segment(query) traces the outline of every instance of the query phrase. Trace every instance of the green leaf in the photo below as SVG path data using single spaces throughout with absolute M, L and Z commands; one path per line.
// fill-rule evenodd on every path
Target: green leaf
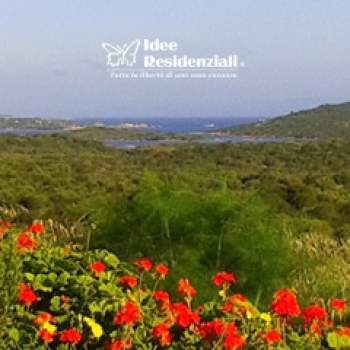
M 342 349 L 349 348 L 350 346 L 350 339 L 347 337 L 342 336 L 338 335 L 336 332 L 332 332 L 327 334 L 327 341 L 330 347 L 337 350 Z
M 81 275 L 76 278 L 77 283 L 85 286 L 89 285 L 93 283 L 94 283 L 95 279 L 88 275 Z
M 25 273 L 25 278 L 28 282 L 32 282 L 34 281 L 35 275 L 31 273 Z
M 12 340 L 17 344 L 18 343 L 20 338 L 20 334 L 17 328 L 11 328 L 9 331 L 9 335 Z
M 56 319 L 57 324 L 61 324 L 68 321 L 70 316 L 67 314 L 60 316 L 55 316 L 55 321 Z
M 88 306 L 89 309 L 92 314 L 99 313 L 101 313 L 103 311 L 101 307 L 98 303 L 94 302 L 92 304 L 91 302 Z
M 56 266 L 54 267 L 62 269 L 69 272 L 74 272 L 78 270 L 79 266 L 72 262 L 73 261 L 67 260 L 57 260 L 55 263 Z
M 66 271 L 62 272 L 58 277 L 57 282 L 59 285 L 66 285 L 70 277 L 70 274 L 67 272 Z
M 33 283 L 33 286 L 35 290 L 41 290 L 45 292 L 51 292 L 52 290 L 51 284 L 49 280 L 47 275 L 41 274 L 40 274 L 36 276 Z
M 55 273 L 49 273 L 48 278 L 51 282 L 55 283 L 57 280 L 57 274 Z
M 104 259 L 105 262 L 112 267 L 115 268 L 119 265 L 120 262 L 118 258 L 113 254 L 108 254 Z
M 50 310 L 56 312 L 60 311 L 60 298 L 59 296 L 55 296 L 51 299 L 50 304 L 51 302 Z
M 106 292 L 108 294 L 112 296 L 116 296 L 116 295 L 120 294 L 120 289 L 115 285 L 111 283 L 107 283 L 109 284 L 101 284 L 103 285 L 99 286 L 99 290 L 102 292 Z

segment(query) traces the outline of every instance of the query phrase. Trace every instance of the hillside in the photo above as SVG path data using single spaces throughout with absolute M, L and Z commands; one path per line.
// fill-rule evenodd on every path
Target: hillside
M 71 128 L 76 126 L 74 122 L 70 120 L 58 119 L 50 119 L 35 117 L 30 118 L 26 117 L 20 117 L 0 115 L 0 129 L 36 129 L 43 130 L 60 129 Z
M 346 138 L 350 136 L 350 102 L 334 105 L 325 104 L 313 109 L 296 112 L 292 112 L 288 115 L 275 118 L 264 121 L 251 124 L 234 127 L 230 129 L 230 133 L 237 135 L 262 136 L 290 137 L 303 138 Z

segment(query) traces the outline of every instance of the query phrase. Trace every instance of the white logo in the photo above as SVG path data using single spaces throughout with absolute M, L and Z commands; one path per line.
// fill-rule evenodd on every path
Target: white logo
M 103 48 L 107 53 L 107 65 L 113 67 L 128 66 L 132 67 L 136 62 L 136 56 L 140 46 L 140 40 L 134 40 L 129 44 L 125 44 L 122 46 L 117 45 L 113 46 L 110 44 L 105 42 L 101 44 Z
M 107 71 L 112 78 L 121 79 L 147 79 L 151 78 L 164 79 L 188 79 L 237 78 L 239 69 L 245 66 L 245 64 L 236 53 L 229 52 L 225 54 L 211 54 L 204 56 L 191 55 L 184 52 L 176 41 L 165 41 L 158 38 L 152 39 L 145 38 L 132 40 L 131 42 L 120 45 L 113 45 L 107 42 L 102 42 L 102 47 L 107 54 Z

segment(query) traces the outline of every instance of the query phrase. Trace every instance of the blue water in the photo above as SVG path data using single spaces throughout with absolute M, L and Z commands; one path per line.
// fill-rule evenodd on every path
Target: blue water
M 84 126 L 91 125 L 95 125 L 116 126 L 127 123 L 134 124 L 147 124 L 147 128 L 142 128 L 142 130 L 149 131 L 169 133 L 202 134 L 200 138 L 196 138 L 191 141 L 170 139 L 166 140 L 130 140 L 126 139 L 118 140 L 105 140 L 105 144 L 111 147 L 122 149 L 130 149 L 148 147 L 178 145 L 191 143 L 204 144 L 241 143 L 275 143 L 286 142 L 286 140 L 275 138 L 262 138 L 213 134 L 208 133 L 220 129 L 236 125 L 249 123 L 257 121 L 259 118 L 125 118 L 123 119 L 75 119 L 76 123 Z M 63 129 L 59 130 L 12 129 L 0 129 L 0 135 L 14 134 L 20 136 L 31 136 L 67 132 Z
M 126 123 L 138 124 L 143 123 L 147 124 L 148 127 L 143 129 L 149 131 L 169 133 L 200 133 L 207 132 L 236 125 L 250 123 L 257 121 L 260 118 L 254 117 L 248 117 L 244 118 L 240 117 L 210 118 L 177 117 L 171 118 L 114 118 L 78 119 L 74 120 L 81 125 L 87 125 L 102 124 L 108 126 L 117 126 Z
M 226 144 L 249 143 L 279 143 L 287 141 L 281 138 L 252 137 L 238 136 L 222 136 L 208 135 L 204 134 L 203 137 L 198 138 L 191 141 L 181 140 L 115 140 L 106 140 L 105 143 L 108 146 L 120 149 L 132 149 L 148 147 L 165 146 L 174 146 L 184 144 Z

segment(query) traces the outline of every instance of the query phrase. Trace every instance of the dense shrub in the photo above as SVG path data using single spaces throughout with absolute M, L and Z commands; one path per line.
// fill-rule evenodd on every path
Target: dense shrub
M 350 201 L 349 182 L 350 144 L 346 142 L 338 143 L 334 142 L 295 144 L 256 144 L 190 145 L 175 147 L 161 147 L 152 149 L 120 150 L 104 147 L 102 143 L 93 140 L 93 132 L 101 134 L 98 139 L 108 138 L 108 131 L 99 129 L 87 132 L 86 139 L 78 139 L 70 135 L 58 135 L 31 137 L 0 137 L 0 161 L 2 165 L 0 176 L 0 205 L 16 205 L 20 204 L 30 210 L 20 218 L 29 222 L 36 217 L 50 217 L 57 220 L 75 220 L 81 216 L 91 212 L 99 201 L 114 201 L 120 198 L 124 200 L 135 188 L 145 169 L 157 173 L 162 179 L 182 181 L 203 194 L 208 190 L 216 190 L 224 180 L 233 191 L 240 190 L 244 192 L 252 190 L 264 191 L 277 208 L 279 212 L 294 218 L 301 216 L 311 219 L 317 219 L 327 224 L 338 237 L 347 237 L 348 209 Z
M 211 292 L 204 286 L 208 284 L 205 277 L 217 269 L 234 269 L 241 281 L 240 288 L 251 295 L 262 294 L 263 298 L 268 297 L 277 288 L 282 285 L 285 277 L 291 270 L 292 254 L 289 242 L 276 216 L 263 199 L 253 193 L 232 192 L 222 182 L 220 190 L 208 190 L 202 195 L 183 183 L 175 182 L 165 183 L 149 172 L 140 183 L 136 192 L 125 201 L 120 201 L 107 212 L 100 213 L 102 219 L 99 224 L 100 232 L 93 240 L 98 247 L 107 246 L 125 259 L 131 260 L 138 256 L 149 256 L 156 259 L 167 261 L 173 267 L 176 277 L 186 274 L 199 283 L 203 283 L 203 291 Z

